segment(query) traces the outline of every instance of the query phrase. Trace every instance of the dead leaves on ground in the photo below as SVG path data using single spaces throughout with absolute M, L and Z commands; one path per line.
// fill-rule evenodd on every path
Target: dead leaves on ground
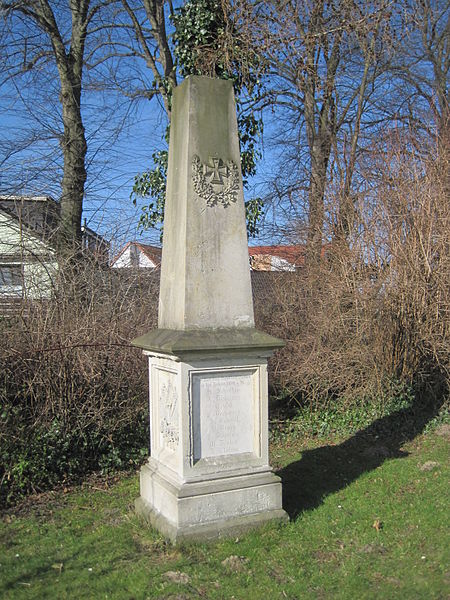
M 383 523 L 378 519 L 375 519 L 375 520 L 372 526 L 377 532 L 378 533 L 380 532 L 383 527 Z

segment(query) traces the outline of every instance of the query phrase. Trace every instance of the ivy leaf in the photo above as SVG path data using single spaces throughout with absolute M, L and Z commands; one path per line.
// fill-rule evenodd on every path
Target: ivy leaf
M 252 109 L 243 110 L 243 106 L 252 106 L 260 91 L 260 85 L 256 72 L 250 70 L 245 79 L 245 85 L 238 58 L 241 53 L 238 36 L 225 36 L 230 24 L 226 19 L 223 5 L 215 0 L 188 0 L 170 16 L 175 29 L 172 38 L 178 70 L 182 76 L 195 75 L 208 75 L 233 81 L 238 113 L 238 127 L 241 151 L 241 165 L 244 187 L 248 185 L 248 177 L 255 174 L 257 162 L 261 155 L 258 149 L 258 141 L 262 133 L 263 127 L 262 121 Z M 139 198 L 151 197 L 155 202 L 143 207 L 139 223 L 140 228 L 161 227 L 163 223 L 168 153 L 166 149 L 152 154 L 153 164 L 149 170 L 136 176 L 130 197 L 135 207 Z M 258 234 L 258 225 L 263 213 L 263 203 L 259 197 L 246 202 L 247 227 L 249 236 Z M 170 99 L 171 91 L 168 80 L 163 82 Z M 165 132 L 165 142 L 169 143 L 169 126 Z M 223 58 L 229 55 L 234 58 L 230 61 Z M 246 61 L 246 70 L 249 65 Z

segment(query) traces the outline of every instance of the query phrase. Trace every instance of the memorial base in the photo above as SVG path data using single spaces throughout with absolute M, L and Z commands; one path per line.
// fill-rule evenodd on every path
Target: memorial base
M 184 332 L 157 330 L 135 341 L 149 358 L 151 451 L 149 461 L 141 468 L 140 497 L 136 502 L 136 510 L 165 535 L 175 542 L 184 539 L 208 539 L 231 535 L 272 520 L 282 521 L 288 518 L 282 507 L 281 480 L 272 473 L 268 460 L 268 424 L 267 359 L 279 341 L 249 328 L 245 331 Z
M 158 472 L 158 468 L 152 467 L 151 461 L 141 469 L 141 495 L 135 502 L 136 512 L 154 527 L 174 543 L 187 540 L 205 540 L 238 535 L 245 531 L 269 522 L 283 522 L 288 520 L 287 514 L 281 507 L 281 486 L 280 479 L 272 473 L 256 473 L 216 479 L 212 479 L 178 485 L 168 480 Z

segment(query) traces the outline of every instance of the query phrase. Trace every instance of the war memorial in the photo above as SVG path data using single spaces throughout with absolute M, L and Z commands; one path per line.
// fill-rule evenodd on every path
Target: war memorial
M 288 517 L 282 508 L 280 479 L 271 470 L 268 457 L 268 407 L 267 360 L 284 342 L 255 329 L 253 309 L 235 101 L 231 82 L 192 75 L 175 89 L 171 124 L 158 321 L 158 327 L 132 341 L 148 357 L 150 400 L 150 456 L 140 473 L 140 496 L 136 501 L 136 510 L 171 540 L 205 539 L 234 534 L 270 520 L 284 520 Z

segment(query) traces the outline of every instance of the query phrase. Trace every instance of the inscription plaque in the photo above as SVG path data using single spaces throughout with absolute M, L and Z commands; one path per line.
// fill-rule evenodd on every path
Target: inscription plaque
M 210 373 L 194 374 L 192 381 L 193 441 L 194 460 L 232 454 L 254 452 L 254 406 L 253 371 L 246 371 L 234 374 Z

